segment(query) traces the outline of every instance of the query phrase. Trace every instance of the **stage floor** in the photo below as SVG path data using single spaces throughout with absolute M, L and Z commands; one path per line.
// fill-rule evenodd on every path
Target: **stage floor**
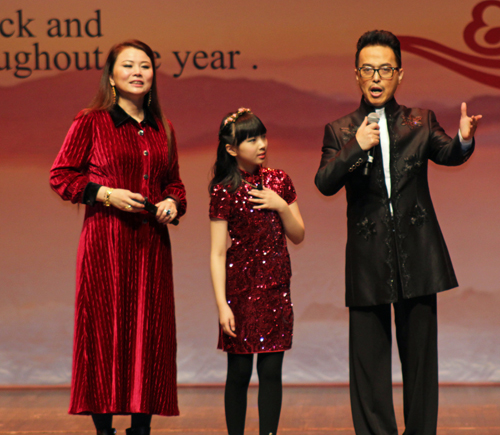
M 89 416 L 71 416 L 67 414 L 69 389 L 0 389 L 0 434 L 96 434 Z M 349 408 L 348 387 L 304 386 L 296 387 L 288 386 L 284 388 L 283 406 L 279 432 L 289 435 L 318 435 L 323 434 L 354 435 Z M 500 385 L 490 386 L 443 386 L 440 390 L 440 407 L 438 435 L 500 435 Z M 189 435 L 200 434 L 221 435 L 226 434 L 223 405 L 223 389 L 219 387 L 180 387 L 179 394 L 181 417 L 153 417 L 152 434 L 168 433 Z M 257 400 L 257 388 L 251 387 L 249 393 L 249 404 L 246 427 L 246 434 L 258 434 Z M 398 423 L 402 434 L 402 395 L 400 387 L 396 387 L 394 397 Z M 121 435 L 129 425 L 129 417 L 116 417 L 114 425 Z

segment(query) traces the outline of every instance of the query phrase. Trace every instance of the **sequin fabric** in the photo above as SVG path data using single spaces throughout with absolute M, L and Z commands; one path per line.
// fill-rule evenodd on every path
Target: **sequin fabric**
M 93 206 L 85 206 L 85 217 L 78 250 L 77 265 L 74 344 L 70 407 L 69 412 L 73 414 L 106 413 L 122 414 L 137 413 L 168 415 L 178 415 L 176 379 L 176 341 L 171 249 L 167 226 L 158 223 L 154 217 L 145 213 L 128 213 L 98 202 Z M 70 129 L 51 170 L 51 187 L 64 199 L 74 203 L 81 202 L 84 191 L 89 182 L 139 192 L 155 204 L 169 195 L 179 200 L 179 216 L 183 215 L 186 209 L 185 190 L 179 175 L 174 131 L 172 129 L 172 151 L 169 159 L 166 134 L 161 122 L 139 124 L 130 118 L 116 127 L 108 112 L 96 111 L 76 119 Z
M 228 249 L 226 260 L 226 297 L 235 317 L 237 338 L 228 337 L 220 328 L 218 348 L 231 353 L 257 353 L 287 350 L 291 348 L 293 332 L 293 312 L 290 291 L 291 268 L 283 224 L 277 212 L 268 210 L 254 210 L 252 203 L 248 201 L 252 187 L 244 182 L 239 189 L 230 194 L 224 186 L 218 185 L 212 190 L 209 217 L 227 220 L 231 245 Z M 261 184 L 275 191 L 290 205 L 296 200 L 296 193 L 290 177 L 282 170 L 260 168 L 256 174 L 242 173 L 245 180 L 254 185 Z

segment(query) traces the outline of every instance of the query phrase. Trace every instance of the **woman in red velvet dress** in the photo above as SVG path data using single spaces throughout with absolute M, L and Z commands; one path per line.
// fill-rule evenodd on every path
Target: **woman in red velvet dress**
M 158 99 L 153 51 L 141 41 L 131 40 L 114 46 L 108 55 L 97 95 L 90 107 L 78 114 L 69 131 L 51 170 L 51 186 L 64 200 L 85 204 L 85 216 L 77 257 L 77 287 L 71 400 L 69 412 L 73 414 L 91 414 L 99 435 L 115 434 L 111 421 L 114 414 L 132 414 L 132 427 L 126 431 L 128 435 L 146 435 L 150 433 L 151 414 L 178 415 L 176 379 L 176 347 L 171 250 L 167 224 L 186 213 L 185 187 L 180 179 L 174 130 L 162 113 Z M 157 207 L 157 211 L 146 211 L 144 203 L 146 199 Z
M 284 351 L 291 348 L 293 331 L 293 314 L 290 293 L 291 268 L 286 242 L 286 236 L 296 245 L 304 239 L 304 226 L 298 206 L 294 187 L 290 178 L 284 171 L 262 167 L 267 151 L 266 129 L 258 117 L 246 108 L 224 117 L 219 130 L 219 141 L 213 179 L 210 184 L 211 252 L 211 268 L 214 291 L 219 313 L 220 332 L 218 347 L 228 353 L 228 369 L 225 392 L 225 408 L 227 428 L 230 435 L 243 435 L 245 423 L 247 392 L 252 372 L 253 354 L 258 353 L 257 368 L 259 379 L 259 391 L 258 402 L 260 435 L 276 434 L 281 407 L 282 393 L 282 366 Z M 231 246 L 227 249 L 227 234 L 231 237 Z

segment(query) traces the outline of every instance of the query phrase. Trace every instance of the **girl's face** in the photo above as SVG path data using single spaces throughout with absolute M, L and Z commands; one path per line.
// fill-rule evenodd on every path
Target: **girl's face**
M 238 146 L 226 145 L 226 149 L 228 153 L 236 158 L 239 168 L 247 172 L 252 173 L 265 161 L 268 143 L 266 135 L 261 135 L 254 137 L 249 137 Z
M 151 61 L 147 54 L 143 51 L 132 47 L 128 47 L 121 51 L 117 57 L 112 72 L 109 79 L 112 86 L 115 86 L 121 97 L 127 99 L 135 101 L 144 97 L 150 91 L 153 81 L 153 71 Z

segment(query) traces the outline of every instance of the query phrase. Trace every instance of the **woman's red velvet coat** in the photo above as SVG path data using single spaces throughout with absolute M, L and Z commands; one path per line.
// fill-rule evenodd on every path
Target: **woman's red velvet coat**
M 109 413 L 121 414 L 140 413 L 167 415 L 178 415 L 176 379 L 176 348 L 171 248 L 167 226 L 158 223 L 154 217 L 146 213 L 129 213 L 96 202 L 92 205 L 85 205 L 85 216 L 77 256 L 76 306 L 71 400 L 69 412 L 74 414 Z M 149 198 L 154 204 L 169 196 L 175 198 L 179 205 L 179 217 L 185 213 L 186 205 L 184 185 L 180 179 L 175 138 L 173 128 L 170 159 L 167 146 L 167 137 L 163 124 L 148 112 L 144 121 L 138 124 L 117 106 L 111 112 L 96 111 L 77 117 L 70 129 L 51 170 L 51 186 L 63 199 L 76 203 L 83 202 L 84 192 L 90 182 L 110 187 L 128 189 Z

